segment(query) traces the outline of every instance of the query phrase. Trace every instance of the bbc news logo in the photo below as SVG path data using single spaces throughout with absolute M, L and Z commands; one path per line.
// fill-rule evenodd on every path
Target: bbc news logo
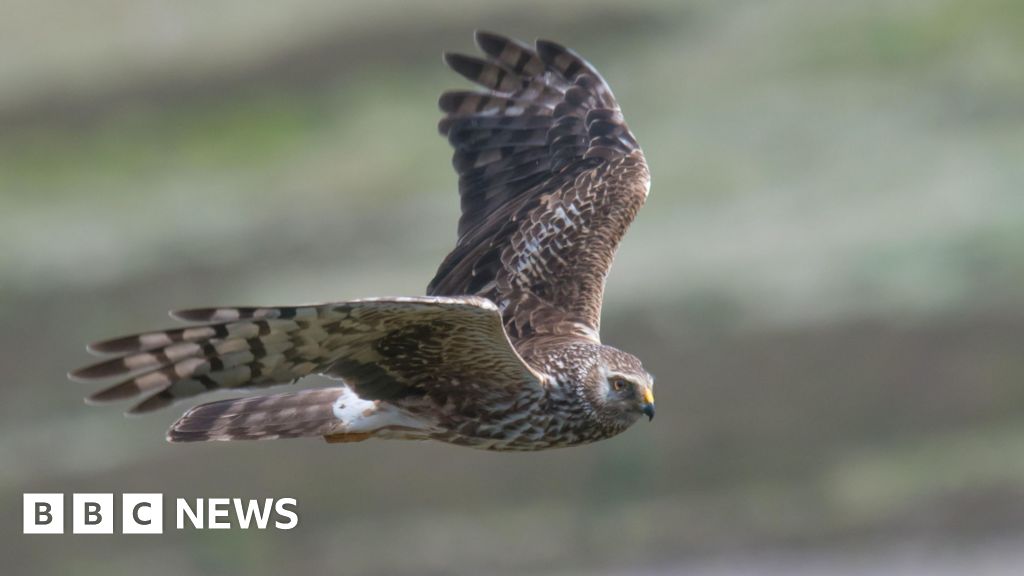
M 187 528 L 198 529 L 268 529 L 290 530 L 298 525 L 297 502 L 294 498 L 247 500 L 236 498 L 199 498 L 195 499 L 177 498 L 175 502 L 175 529 L 182 530 Z M 124 493 L 120 500 L 120 534 L 162 534 L 164 529 L 164 496 L 159 493 Z M 71 529 L 73 534 L 113 534 L 115 527 L 114 493 L 73 493 L 71 501 Z M 23 497 L 23 534 L 63 534 L 65 529 L 65 495 L 61 493 L 25 493 Z

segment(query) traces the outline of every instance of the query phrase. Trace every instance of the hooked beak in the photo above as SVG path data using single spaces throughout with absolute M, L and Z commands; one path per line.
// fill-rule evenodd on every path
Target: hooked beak
M 642 409 L 643 413 L 649 417 L 649 421 L 653 420 L 655 413 L 655 408 L 653 392 L 648 388 L 644 390 L 644 395 Z

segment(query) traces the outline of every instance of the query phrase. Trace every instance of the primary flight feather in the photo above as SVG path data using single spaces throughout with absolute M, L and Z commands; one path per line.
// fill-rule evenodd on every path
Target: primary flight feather
M 338 380 L 338 387 L 210 402 L 188 410 L 167 432 L 170 442 L 321 436 L 333 443 L 376 438 L 434 440 L 492 450 L 536 450 L 598 441 L 622 432 L 643 415 L 654 418 L 653 380 L 635 356 L 600 343 L 599 330 L 604 284 L 618 244 L 646 198 L 650 183 L 647 165 L 607 83 L 593 67 L 574 52 L 554 42 L 539 40 L 534 48 L 491 32 L 475 33 L 482 56 L 445 54 L 448 66 L 481 88 L 445 92 L 438 103 L 444 115 L 438 126 L 453 148 L 461 201 L 457 245 L 441 264 L 424 297 L 367 299 L 307 306 L 191 309 L 171 313 L 187 326 L 106 340 L 89 345 L 89 352 L 109 358 L 70 373 L 75 380 L 116 380 L 87 399 L 95 403 L 142 397 L 130 412 L 148 412 L 213 389 L 263 387 L 292 382 L 312 373 Z

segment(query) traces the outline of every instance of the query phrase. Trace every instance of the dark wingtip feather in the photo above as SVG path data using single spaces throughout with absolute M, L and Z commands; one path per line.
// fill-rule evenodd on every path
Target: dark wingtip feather
M 85 398 L 86 404 L 93 405 L 99 405 L 106 404 L 131 398 L 136 396 L 142 391 L 136 384 L 134 378 L 100 390 Z
M 558 55 L 570 52 L 565 46 L 557 42 L 544 39 L 538 39 L 535 44 L 537 52 L 541 59 L 550 64 Z
M 95 356 L 100 356 L 114 354 L 121 352 L 116 345 L 108 345 L 109 340 L 87 344 L 86 347 L 86 352 Z
M 445 52 L 444 57 L 445 62 L 448 67 L 465 78 L 473 82 L 479 82 L 478 78 L 481 74 L 484 68 L 485 63 L 478 58 L 464 54 L 453 52 Z
M 438 106 L 441 111 L 449 114 L 453 114 L 457 113 L 461 105 L 467 98 L 485 96 L 484 94 L 465 90 L 450 90 L 442 93 L 438 100 Z
M 464 67 L 468 64 L 478 64 L 477 59 L 471 56 L 462 53 L 445 51 L 443 54 L 443 58 L 446 65 L 456 71 L 459 71 L 459 67 Z
M 104 355 L 119 354 L 137 350 L 139 347 L 139 342 L 138 335 L 130 335 L 128 336 L 118 337 L 91 343 L 86 346 L 87 351 L 94 355 Z
M 85 397 L 85 403 L 91 406 L 100 406 L 104 404 L 109 404 L 133 397 L 136 393 L 127 392 L 123 387 L 117 386 L 108 388 L 104 388 L 92 395 Z
M 105 379 L 114 376 L 125 374 L 131 371 L 125 364 L 123 358 L 115 358 L 86 366 L 73 370 L 67 374 L 71 380 L 82 382 L 87 382 Z
M 499 34 L 487 31 L 478 30 L 475 35 L 475 40 L 478 47 L 494 61 L 517 74 L 532 77 L 543 73 L 545 66 L 532 47 L 518 40 Z
M 88 375 L 83 373 L 88 371 L 92 366 L 80 368 L 68 372 L 66 376 L 70 380 L 77 382 L 88 382 L 92 380 Z
M 449 117 L 442 117 L 439 121 L 437 127 L 439 133 L 443 136 L 448 136 L 453 120 Z
M 607 85 L 600 73 L 584 58 L 573 50 L 557 42 L 548 40 L 538 39 L 536 45 L 538 55 L 545 64 L 559 72 L 567 80 L 573 81 L 582 73 L 588 74 L 602 84 Z
M 201 322 L 210 320 L 218 312 L 219 308 L 207 307 L 209 308 L 197 308 L 170 310 L 168 314 L 172 319 L 189 322 Z
M 91 381 L 103 379 L 104 375 L 97 369 L 97 366 L 103 366 L 104 363 L 87 366 L 70 371 L 67 374 L 68 379 L 77 382 L 91 382 Z
M 474 41 L 479 48 L 488 55 L 495 56 L 499 55 L 504 48 L 504 46 L 513 41 L 509 38 L 497 33 L 481 29 L 477 29 L 474 33 Z

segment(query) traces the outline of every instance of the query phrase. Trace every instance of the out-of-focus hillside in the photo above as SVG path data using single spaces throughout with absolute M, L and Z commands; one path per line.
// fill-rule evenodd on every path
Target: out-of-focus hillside
M 174 532 L 161 537 L 25 538 L 11 521 L 1 525 L 16 572 L 124 573 L 144 564 L 152 574 L 342 570 L 346 574 L 463 574 L 676 573 L 800 573 L 842 557 L 843 573 L 872 573 L 914 563 L 930 549 L 965 550 L 960 561 L 1011 573 L 1021 558 L 1003 552 L 1024 535 L 1024 68 L 1024 8 L 1016 2 L 622 2 L 418 3 L 307 0 L 253 4 L 232 0 L 190 4 L 109 0 L 95 4 L 14 2 L 0 21 L 0 315 L 0 361 L 6 380 L 0 391 L 0 509 L 17 519 L 23 492 L 161 491 L 171 496 L 297 496 L 303 523 L 293 532 Z M 169 324 L 162 310 L 204 304 L 286 303 L 420 293 L 453 241 L 458 203 L 446 144 L 436 133 L 436 95 L 463 82 L 440 63 L 441 50 L 472 50 L 471 31 L 477 27 L 566 42 L 594 62 L 613 87 L 654 172 L 652 196 L 624 244 L 609 281 L 603 339 L 639 354 L 658 379 L 659 418 L 601 445 L 547 454 L 498 455 L 440 446 L 380 442 L 338 447 L 312 442 L 170 447 L 161 438 L 177 409 L 142 419 L 122 419 L 116 408 L 82 407 L 87 388 L 65 381 L 64 372 L 87 360 L 81 345 L 93 339 Z

